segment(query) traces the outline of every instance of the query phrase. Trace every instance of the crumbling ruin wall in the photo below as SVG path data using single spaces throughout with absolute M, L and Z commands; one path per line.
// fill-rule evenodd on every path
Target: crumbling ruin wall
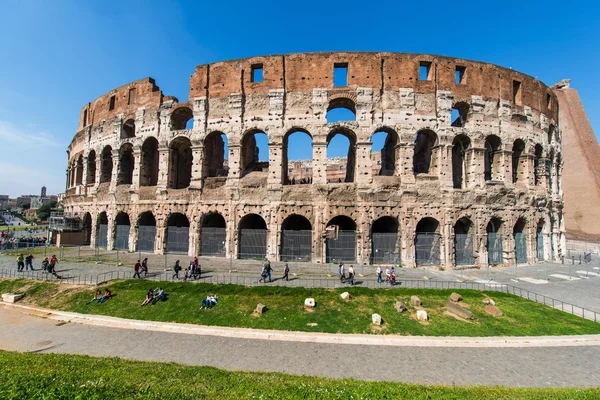
M 283 223 L 287 217 L 305 217 L 312 229 L 295 234 L 310 238 L 309 262 L 333 261 L 334 248 L 348 234 L 354 263 L 400 262 L 404 265 L 427 264 L 450 266 L 457 265 L 457 221 L 468 221 L 473 266 L 496 262 L 491 256 L 489 224 L 493 218 L 501 223 L 494 234 L 502 239 L 501 264 L 515 264 L 517 233 L 525 236 L 525 261 L 556 258 L 564 253 L 564 229 L 560 163 L 562 159 L 557 97 L 551 89 L 530 76 L 495 65 L 461 59 L 420 54 L 336 52 L 263 56 L 198 66 L 190 79 L 190 94 L 187 102 L 163 95 L 150 77 L 118 88 L 93 101 L 82 110 L 79 129 L 69 149 L 65 211 L 92 216 L 92 246 L 97 241 L 97 216 L 107 211 L 109 233 L 113 231 L 117 212 L 127 212 L 132 226 L 132 251 L 136 246 L 139 214 L 151 211 L 156 221 L 155 252 L 169 250 L 168 217 L 178 212 L 189 221 L 188 254 L 203 254 L 206 249 L 202 223 L 210 212 L 224 217 L 225 255 L 242 256 L 244 236 L 239 222 L 250 213 L 259 215 L 267 230 L 256 237 L 267 258 L 286 260 Z M 285 167 L 288 134 L 297 131 L 307 132 L 312 140 L 311 180 L 309 184 L 287 185 Z M 344 180 L 327 183 L 327 144 L 336 133 L 347 136 L 351 143 Z M 388 134 L 384 160 L 393 160 L 381 176 L 371 166 L 372 135 L 382 130 Z M 268 135 L 269 161 L 248 172 L 242 169 L 257 156 L 251 152 L 256 131 Z M 118 184 L 122 146 L 133 146 L 132 184 Z M 210 172 L 221 159 L 214 154 L 212 135 L 227 136 L 227 173 Z M 376 244 L 390 229 L 375 233 L 376 220 L 388 217 L 397 231 L 389 249 Z M 327 227 L 334 218 L 343 216 L 354 231 L 342 234 L 335 242 L 327 238 Z M 84 155 L 82 177 L 87 178 L 87 157 L 96 161 L 95 182 L 76 182 L 77 155 Z M 327 123 L 327 112 L 336 107 L 346 108 L 356 115 L 354 120 Z M 415 139 L 420 132 L 428 138 L 427 149 L 415 172 Z M 108 182 L 99 183 L 103 168 L 100 155 L 109 148 L 113 163 Z M 148 140 L 158 141 L 158 172 L 146 170 L 150 158 Z M 347 68 L 345 85 L 334 85 L 334 68 Z M 421 243 L 431 236 L 434 250 L 424 258 Z M 189 165 L 179 165 L 182 145 Z M 416 232 L 421 226 L 436 226 L 431 232 Z M 382 261 L 375 254 L 382 251 L 392 254 Z M 113 247 L 115 235 L 109 235 L 108 246 Z M 460 119 L 453 118 L 453 108 L 459 112 Z M 419 224 L 424 218 L 435 223 Z M 192 119 L 193 127 L 183 129 Z

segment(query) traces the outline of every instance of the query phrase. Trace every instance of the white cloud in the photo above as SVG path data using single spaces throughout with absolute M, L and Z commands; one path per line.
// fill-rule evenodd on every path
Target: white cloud
M 4 144 L 22 144 L 31 145 L 50 146 L 54 147 L 59 145 L 58 141 L 50 134 L 44 131 L 37 131 L 30 127 L 24 128 L 7 121 L 0 121 L 0 141 Z

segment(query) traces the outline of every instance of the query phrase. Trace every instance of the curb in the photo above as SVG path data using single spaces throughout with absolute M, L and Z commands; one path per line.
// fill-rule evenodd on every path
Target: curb
M 257 340 L 271 340 L 308 343 L 412 347 L 491 348 L 573 347 L 580 346 L 600 346 L 600 335 L 563 336 L 495 337 L 439 337 L 353 334 L 337 334 L 314 332 L 306 332 L 223 327 L 137 320 L 60 311 L 9 303 L 0 303 L 0 307 L 12 308 L 17 311 L 31 315 L 58 321 L 113 328 L 195 335 Z

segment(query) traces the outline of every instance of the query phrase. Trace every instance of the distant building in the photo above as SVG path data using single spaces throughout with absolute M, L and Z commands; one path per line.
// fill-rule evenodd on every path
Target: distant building
M 23 195 L 16 198 L 16 206 L 19 207 L 30 206 L 31 204 L 31 199 L 36 197 L 38 196 L 32 195 Z
M 0 207 L 3 207 L 7 205 L 9 201 L 9 196 L 7 195 L 0 195 Z
M 46 197 L 46 187 L 44 186 L 43 185 L 41 189 L 41 194 L 39 195 L 43 198 Z

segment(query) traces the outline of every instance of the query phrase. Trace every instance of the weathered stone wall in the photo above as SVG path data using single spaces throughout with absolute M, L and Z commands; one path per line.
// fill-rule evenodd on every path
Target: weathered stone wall
M 312 234 L 312 262 L 326 261 L 325 227 L 336 216 L 350 217 L 356 226 L 356 262 L 369 263 L 373 254 L 372 227 L 377 218 L 390 217 L 398 223 L 398 255 L 405 266 L 415 265 L 415 234 L 422 218 L 436 219 L 440 253 L 439 265 L 451 266 L 455 264 L 454 226 L 461 217 L 470 219 L 475 265 L 488 264 L 487 228 L 491 218 L 499 218 L 505 264 L 515 264 L 514 228 L 520 218 L 526 221 L 527 260 L 558 257 L 565 250 L 560 173 L 561 148 L 557 100 L 552 90 L 530 76 L 490 64 L 430 55 L 384 53 L 311 53 L 248 58 L 199 66 L 191 77 L 189 102 L 163 96 L 151 79 L 140 80 L 104 95 L 82 110 L 93 117 L 77 134 L 69 149 L 66 211 L 82 215 L 89 212 L 93 222 L 92 246 L 96 239 L 98 214 L 108 212 L 109 246 L 113 244 L 117 212 L 127 212 L 134 227 L 141 212 L 152 211 L 157 225 L 155 252 L 163 252 L 168 235 L 167 220 L 174 212 L 186 215 L 190 226 L 189 254 L 201 253 L 202 220 L 211 213 L 219 213 L 226 220 L 226 253 L 236 256 L 239 249 L 239 224 L 251 212 L 262 217 L 267 227 L 267 257 L 281 259 L 281 226 L 289 215 L 301 215 L 310 222 Z M 286 185 L 287 135 L 299 129 L 312 137 L 312 184 Z M 337 132 L 347 136 L 351 142 L 346 182 L 327 183 L 326 145 Z M 385 157 L 394 157 L 386 177 L 375 174 L 371 162 L 372 134 L 384 130 L 391 138 Z M 244 140 L 255 132 L 265 132 L 269 142 L 269 166 L 260 164 L 244 175 L 243 169 L 251 158 L 253 140 Z M 148 175 L 141 146 L 152 137 L 158 140 L 158 183 L 147 187 L 139 177 Z M 215 159 L 208 135 L 224 133 L 228 140 L 228 176 L 215 176 Z M 133 146 L 134 162 L 131 185 L 117 185 L 124 146 Z M 190 186 L 181 189 L 172 184 L 186 168 L 178 168 L 181 147 L 190 148 Z M 350 109 L 357 115 L 355 120 L 327 124 L 326 112 L 337 105 Z M 114 165 L 110 182 L 99 183 L 102 169 L 100 155 L 109 145 Z M 83 168 L 85 178 L 92 150 L 96 155 L 95 183 L 70 178 L 78 168 Z M 415 134 L 423 135 L 420 163 L 425 165 L 423 173 L 414 174 Z M 334 86 L 333 70 L 337 64 L 347 65 L 347 86 Z M 130 115 L 135 120 L 134 136 L 122 135 Z M 454 124 L 451 117 L 453 107 L 462 110 L 462 123 Z M 252 68 L 262 67 L 263 81 L 253 83 Z M 418 79 L 421 64 L 429 66 L 428 79 Z M 132 87 L 137 88 L 133 105 L 124 100 Z M 536 232 L 544 244 L 542 254 L 536 253 Z M 193 129 L 180 129 L 187 116 L 193 119 Z M 113 92 L 117 99 L 115 110 L 108 110 Z M 518 140 L 523 149 L 515 159 L 513 152 Z M 463 175 L 456 189 L 453 180 L 459 172 Z M 457 68 L 463 71 L 461 83 L 456 82 Z M 453 154 L 463 157 L 453 168 Z M 83 155 L 83 167 L 77 165 L 79 155 Z M 460 139 L 467 145 L 458 150 Z

